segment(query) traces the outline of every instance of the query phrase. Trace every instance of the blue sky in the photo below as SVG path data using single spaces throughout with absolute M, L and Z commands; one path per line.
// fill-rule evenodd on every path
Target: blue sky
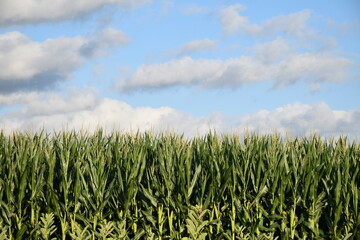
M 222 0 L 200 1 L 142 0 L 59 0 L 55 1 L 17 0 L 2 0 L 0 4 L 0 108 L 0 127 L 7 131 L 68 128 L 92 130 L 99 127 L 124 131 L 137 129 L 144 130 L 172 130 L 189 135 L 201 134 L 213 129 L 222 132 L 241 132 L 245 129 L 263 133 L 273 132 L 288 133 L 295 136 L 316 132 L 325 136 L 345 134 L 357 139 L 360 133 L 360 43 L 360 2 L 356 0 L 308 1 L 240 1 Z

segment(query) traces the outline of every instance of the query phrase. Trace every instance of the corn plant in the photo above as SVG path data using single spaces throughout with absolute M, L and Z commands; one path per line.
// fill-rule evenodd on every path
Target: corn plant
M 248 133 L 244 135 L 221 135 L 211 132 L 204 136 L 189 138 L 169 133 L 138 133 L 128 134 L 100 130 L 93 133 L 67 131 L 48 133 L 44 131 L 32 133 L 14 133 L 7 135 L 0 130 L 0 239 L 196 239 L 360 239 L 360 185 L 360 144 L 356 141 L 350 141 L 345 137 L 325 139 L 315 135 L 301 138 L 284 138 L 276 134 L 262 136 Z
M 40 227 L 38 231 L 38 233 L 41 237 L 42 239 L 47 240 L 51 240 L 56 238 L 51 238 L 51 236 L 55 233 L 56 229 L 56 227 L 54 224 L 54 214 L 52 213 L 48 214 L 43 214 L 42 218 L 41 216 L 40 218 L 41 222 L 40 223 Z

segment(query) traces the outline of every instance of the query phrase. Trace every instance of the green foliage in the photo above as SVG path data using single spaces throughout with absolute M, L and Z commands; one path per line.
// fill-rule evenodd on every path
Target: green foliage
M 41 222 L 40 223 L 40 229 L 38 230 L 38 234 L 40 235 L 42 239 L 47 240 L 54 239 L 56 238 L 51 238 L 51 234 L 52 236 L 54 234 L 56 230 L 56 226 L 54 224 L 54 214 L 52 213 L 48 214 L 42 215 L 44 216 L 40 218 Z
M 8 226 L 4 226 L 2 221 L 0 221 L 0 240 L 7 240 L 10 238 L 7 236 L 11 235 L 7 232 L 9 232 L 9 228 Z
M 70 132 L 61 132 L 48 135 L 43 132 L 32 134 L 16 133 L 9 136 L 0 131 L 0 239 L 176 239 L 360 239 L 360 212 L 359 208 L 360 182 L 360 147 L 358 142 L 350 142 L 345 138 L 323 140 L 318 136 L 290 139 L 282 139 L 277 135 L 260 136 L 256 135 L 218 135 L 211 133 L 203 137 L 186 138 L 172 134 L 153 135 L 149 133 L 123 134 L 115 132 L 107 134 L 100 130 L 93 134 Z
M 198 206 L 194 207 L 190 206 L 189 210 L 188 217 L 186 220 L 186 225 L 188 233 L 190 236 L 190 238 L 188 237 L 183 238 L 184 240 L 189 239 L 198 240 L 202 240 L 206 239 L 207 234 L 205 230 L 208 224 L 209 226 L 209 221 L 203 219 L 205 215 L 207 212 L 207 210 L 203 211 L 201 207 Z

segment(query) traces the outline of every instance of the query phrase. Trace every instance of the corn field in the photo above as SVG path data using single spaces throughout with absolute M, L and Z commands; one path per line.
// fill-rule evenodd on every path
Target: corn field
M 202 137 L 186 138 L 173 134 L 155 134 L 147 133 L 127 134 L 115 132 L 107 134 L 100 130 L 92 134 L 67 131 L 49 134 L 41 132 L 31 134 L 17 133 L 10 135 L 0 132 L 0 240 L 13 239 L 206 239 L 360 239 L 360 144 L 356 141 L 351 142 L 344 138 L 323 140 L 318 136 L 289 139 L 282 138 L 278 135 L 261 136 L 253 134 L 243 136 L 208 134 Z

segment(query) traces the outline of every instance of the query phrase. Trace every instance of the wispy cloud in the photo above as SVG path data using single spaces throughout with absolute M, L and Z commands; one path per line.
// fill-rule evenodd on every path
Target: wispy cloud
M 182 14 L 186 15 L 184 16 L 193 15 L 205 13 L 208 11 L 207 9 L 196 4 L 193 4 L 185 6 L 182 10 Z
M 105 29 L 97 35 L 91 38 L 77 37 L 72 38 L 62 37 L 47 40 L 43 42 L 37 42 L 33 41 L 25 35 L 19 32 L 10 32 L 0 35 L 0 65 L 2 66 L 0 70 L 0 93 L 8 93 L 20 90 L 39 90 L 48 88 L 60 81 L 66 80 L 71 72 L 78 68 L 85 59 L 94 57 L 102 54 L 111 47 L 126 45 L 129 39 L 124 33 L 115 29 Z
M 179 57 L 189 55 L 200 52 L 204 51 L 213 50 L 216 48 L 216 42 L 215 40 L 207 39 L 203 39 L 199 40 L 194 40 L 186 43 L 178 47 L 176 47 L 167 51 L 166 51 L 164 55 L 172 57 Z
M 89 13 L 109 4 L 114 4 L 119 7 L 124 8 L 130 8 L 137 7 L 152 0 L 78 0 L 74 1 L 64 0 L 49 1 L 27 0 L 2 0 L 0 3 L 0 25 L 28 24 L 35 23 L 77 18 Z
M 249 35 L 266 36 L 282 33 L 292 35 L 301 35 L 306 30 L 306 23 L 309 18 L 311 14 L 311 11 L 305 10 L 293 13 L 286 15 L 277 16 L 273 18 L 266 20 L 259 24 L 254 24 L 249 21 L 248 17 L 241 15 L 241 12 L 246 9 L 243 5 L 239 4 L 235 4 L 228 7 L 222 10 L 220 14 L 220 22 L 222 26 L 224 33 L 228 34 L 241 33 Z
M 185 55 L 197 52 L 204 50 L 214 49 L 216 44 L 216 41 L 208 39 L 205 39 L 201 40 L 197 40 L 191 41 L 187 43 L 180 47 L 179 48 L 179 55 Z
M 163 15 L 167 15 L 170 11 L 172 7 L 173 9 L 174 3 L 175 2 L 167 0 L 163 0 L 161 3 L 161 14 Z

